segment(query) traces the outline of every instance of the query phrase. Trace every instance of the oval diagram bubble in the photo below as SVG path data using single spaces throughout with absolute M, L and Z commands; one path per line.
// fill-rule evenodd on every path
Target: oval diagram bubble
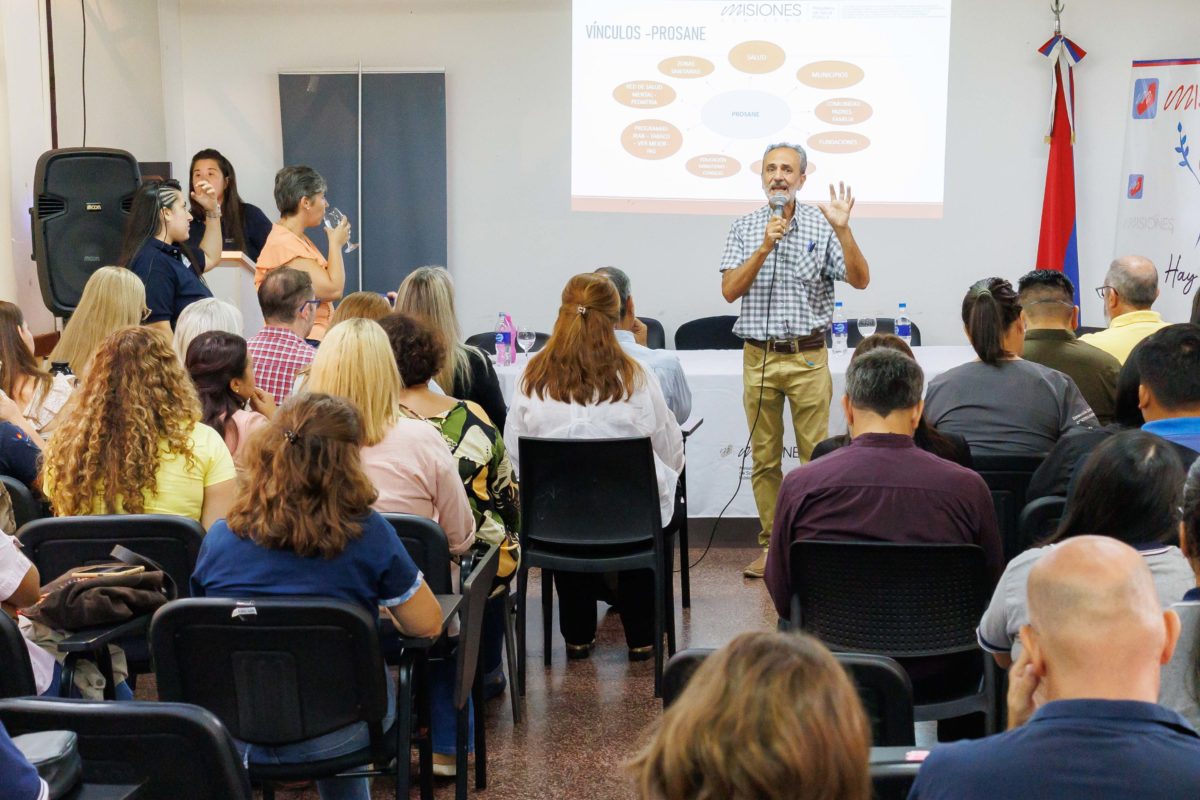
M 712 73 L 715 68 L 714 64 L 707 59 L 694 56 L 679 56 L 666 59 L 659 63 L 658 68 L 662 73 L 670 77 L 688 79 L 704 77 Z
M 861 67 L 848 62 L 831 60 L 811 63 L 803 66 L 797 71 L 797 78 L 800 82 L 812 87 L 822 89 L 835 89 L 846 88 L 858 83 L 864 78 L 865 74 Z
M 854 98 L 832 98 L 819 103 L 813 111 L 818 119 L 830 124 L 843 125 L 850 125 L 864 122 L 872 116 L 873 110 L 869 104 L 862 100 Z
M 862 134 L 846 131 L 832 131 L 815 134 L 808 139 L 807 144 L 810 149 L 828 153 L 851 153 L 863 150 L 870 145 L 870 140 Z
M 624 105 L 636 108 L 654 108 L 664 106 L 672 102 L 676 97 L 676 91 L 667 84 L 656 81 L 630 81 L 619 85 L 613 90 L 613 95 L 616 100 Z
M 791 110 L 788 104 L 778 97 L 766 92 L 745 90 L 728 92 L 714 96 L 704 106 L 701 113 L 703 123 L 713 131 L 732 138 L 754 138 L 766 136 L 787 126 L 791 119 Z
M 694 175 L 704 178 L 723 178 L 732 176 L 740 170 L 740 163 L 734 158 L 719 154 L 705 154 L 690 159 L 686 165 L 687 170 Z
M 785 52 L 779 45 L 765 41 L 747 41 L 737 45 L 729 52 L 729 61 L 733 67 L 743 72 L 754 74 L 762 74 L 771 72 L 781 67 L 786 58 Z
M 669 157 L 677 152 L 682 145 L 682 134 L 673 124 L 662 120 L 649 119 L 635 122 L 625 128 L 621 136 L 621 143 L 625 150 L 635 157 L 651 160 L 657 160 Z

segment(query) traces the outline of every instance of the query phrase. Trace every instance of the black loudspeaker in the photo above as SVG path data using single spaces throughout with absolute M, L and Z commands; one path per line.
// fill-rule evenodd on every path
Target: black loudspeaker
M 132 154 L 122 150 L 99 148 L 66 148 L 49 151 L 41 155 L 36 165 L 34 191 L 34 207 L 30 209 L 33 246 L 32 258 L 36 261 L 42 295 L 47 308 L 56 316 L 68 317 L 77 305 L 87 280 L 97 268 L 117 264 L 123 231 L 140 178 L 138 163 Z

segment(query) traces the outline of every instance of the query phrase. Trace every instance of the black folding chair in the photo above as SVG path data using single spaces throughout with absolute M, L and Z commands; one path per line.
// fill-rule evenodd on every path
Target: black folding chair
M 742 349 L 744 343 L 741 338 L 733 334 L 733 327 L 738 318 L 734 315 L 724 315 L 696 319 L 685 323 L 675 331 L 675 350 Z
M 980 455 L 972 454 L 974 470 L 983 477 L 991 493 L 994 505 L 1006 563 L 1011 560 L 1023 550 L 1019 532 L 1019 518 L 1026 504 L 1026 495 L 1031 478 L 1044 459 L 1046 455 Z
M 665 332 L 662 324 L 657 319 L 644 317 L 637 318 L 647 327 L 647 339 L 646 346 L 650 349 L 666 349 L 666 341 Z
M 8 493 L 12 504 L 15 522 L 18 532 L 27 522 L 49 516 L 49 510 L 43 500 L 36 496 L 32 490 L 16 478 L 6 475 L 0 475 L 0 483 Z M 8 531 L 14 535 L 17 531 Z
M 833 651 L 879 655 L 901 660 L 975 653 L 982 672 L 977 682 L 969 674 L 970 684 L 960 692 L 940 691 L 937 696 L 918 697 L 913 714 L 917 721 L 940 720 L 982 711 L 988 734 L 996 730 L 995 701 L 995 663 L 977 644 L 975 629 L 991 597 L 992 585 L 986 570 L 983 549 L 975 545 L 901 544 L 801 540 L 790 545 L 791 611 L 790 626 L 816 635 Z M 948 679 L 964 677 L 947 674 Z
M 493 545 L 472 567 L 462 586 L 462 605 L 460 609 L 460 630 L 455 647 L 456 673 L 455 706 L 457 713 L 456 736 L 456 799 L 463 800 L 467 797 L 467 769 L 468 701 L 474 696 L 475 718 L 475 785 L 478 790 L 486 789 L 486 745 L 482 673 L 479 669 L 482 655 L 481 640 L 483 615 L 499 565 L 499 546 Z
M 25 640 L 16 622 L 0 610 L 0 698 L 36 696 L 37 692 L 35 680 Z
M 59 699 L 30 698 L 0 700 L 0 719 L 11 736 L 50 730 L 69 730 L 75 732 L 82 761 L 84 783 L 98 790 L 94 796 L 111 796 L 102 792 L 104 785 L 140 786 L 139 797 L 179 800 L 251 800 L 252 794 L 248 778 L 227 730 L 213 714 L 191 705 L 162 702 L 128 702 L 116 703 Z
M 522 437 L 518 445 L 521 458 L 522 558 L 518 576 L 518 665 L 520 686 L 525 687 L 526 605 L 529 568 L 538 567 L 542 569 L 544 664 L 551 664 L 553 601 L 552 572 L 602 573 L 649 568 L 654 574 L 654 621 L 655 697 L 662 696 L 663 634 L 668 635 L 668 649 L 674 653 L 673 558 L 662 527 L 652 449 L 649 437 L 604 439 L 542 439 Z
M 1067 498 L 1058 496 L 1045 496 L 1027 503 L 1021 512 L 1018 523 L 1019 543 L 1022 551 L 1031 547 L 1054 533 L 1066 510 Z

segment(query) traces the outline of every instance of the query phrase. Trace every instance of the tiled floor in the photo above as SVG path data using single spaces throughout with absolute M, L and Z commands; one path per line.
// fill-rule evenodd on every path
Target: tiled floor
M 620 766 L 635 750 L 645 728 L 660 714 L 661 702 L 653 698 L 653 662 L 628 663 L 619 618 L 614 611 L 600 620 L 596 650 L 590 659 L 568 663 L 555 625 L 553 664 L 548 669 L 542 666 L 541 617 L 538 589 L 540 582 L 535 571 L 530 580 L 528 659 L 528 682 L 522 725 L 514 727 L 507 693 L 488 703 L 488 789 L 472 793 L 488 800 L 514 800 L 518 798 L 581 798 L 603 800 L 633 796 Z M 685 610 L 676 608 L 680 647 L 718 647 L 743 631 L 774 628 L 775 614 L 761 580 L 743 579 L 741 571 L 757 554 L 757 548 L 739 545 L 752 542 L 754 537 L 738 535 L 735 545 L 714 546 L 692 573 L 692 607 Z M 372 798 L 394 797 L 394 782 L 389 779 L 375 780 Z M 317 800 L 316 790 L 277 792 L 279 800 Z M 435 795 L 440 799 L 453 797 L 453 781 L 438 778 Z M 153 697 L 153 681 L 139 681 L 139 697 Z M 709 527 L 694 526 L 693 544 L 708 538 Z M 702 546 L 693 547 L 692 561 L 700 556 Z

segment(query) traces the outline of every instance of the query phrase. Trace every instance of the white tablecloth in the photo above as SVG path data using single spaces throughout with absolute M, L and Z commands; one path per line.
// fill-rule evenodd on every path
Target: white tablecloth
M 703 417 L 704 423 L 687 441 L 687 466 L 689 515 L 693 517 L 716 517 L 738 486 L 738 471 L 747 442 L 748 430 L 742 402 L 742 352 L 737 350 L 677 351 L 692 391 L 692 417 L 684 427 L 690 427 L 695 420 Z M 975 352 L 968 346 L 923 346 L 914 349 L 927 381 L 950 368 L 974 359 Z M 830 410 L 830 431 L 836 433 L 846 430 L 841 404 L 849 353 L 837 355 L 830 353 L 830 365 L 833 381 L 833 399 Z M 752 460 L 746 452 L 742 485 L 724 516 L 729 517 L 757 517 L 757 512 L 749 480 Z M 516 365 L 496 367 L 506 402 L 511 399 L 516 380 L 527 361 L 523 354 Z M 785 441 L 783 467 L 785 473 L 799 464 L 789 413 L 785 409 Z

